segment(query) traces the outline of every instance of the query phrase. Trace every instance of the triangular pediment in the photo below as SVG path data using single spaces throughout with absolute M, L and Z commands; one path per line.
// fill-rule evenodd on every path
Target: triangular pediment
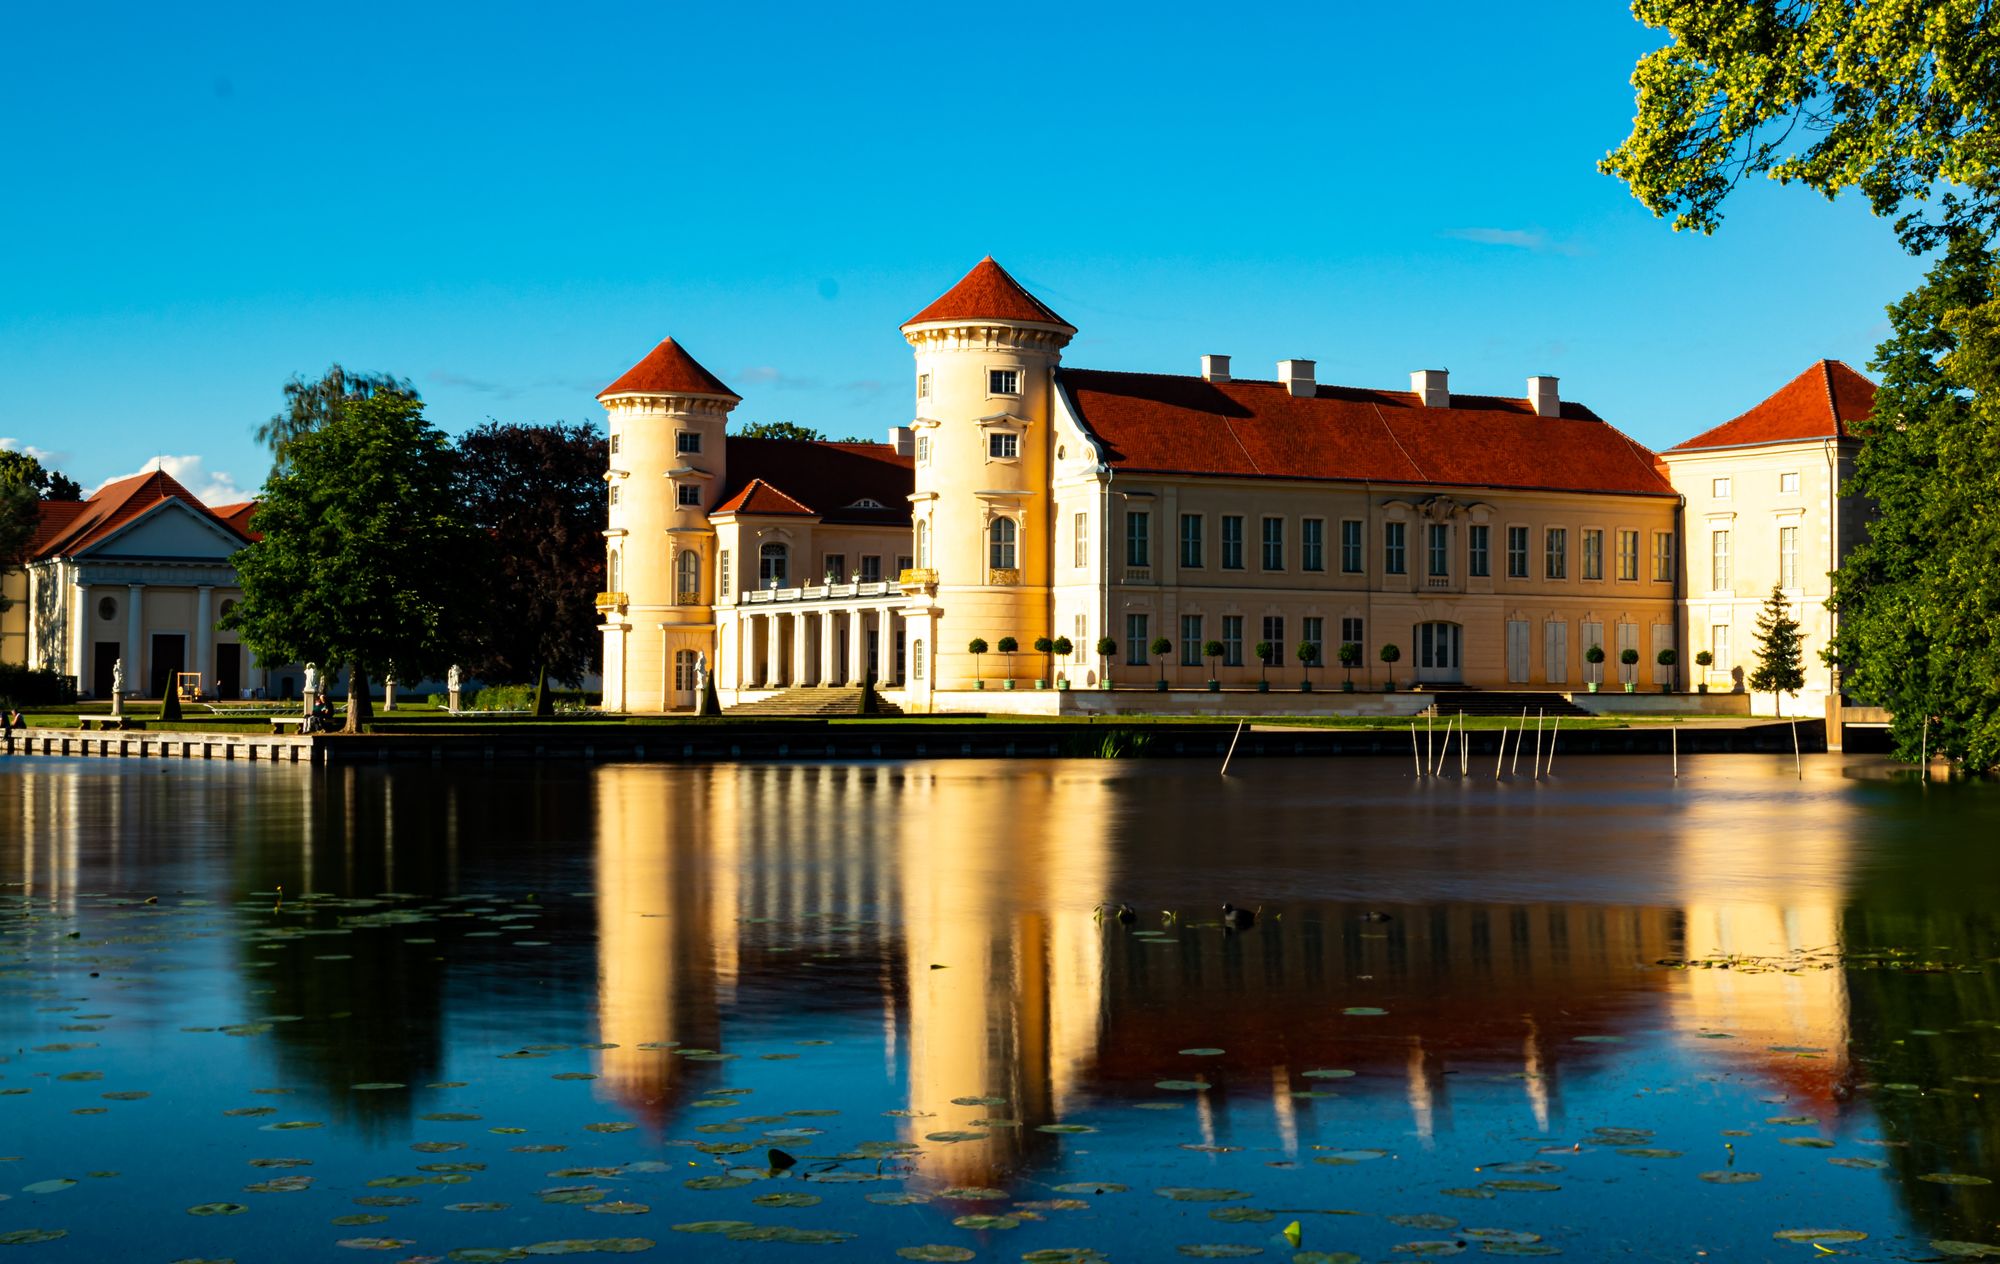
M 111 558 L 227 559 L 247 543 L 211 518 L 178 499 L 161 500 L 102 539 L 79 551 L 77 556 Z

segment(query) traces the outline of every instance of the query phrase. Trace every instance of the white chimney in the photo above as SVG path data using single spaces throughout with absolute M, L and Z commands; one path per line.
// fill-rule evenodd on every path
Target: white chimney
M 888 443 L 898 455 L 913 456 L 915 451 L 914 430 L 909 426 L 893 426 L 888 429 Z
M 1212 382 L 1227 382 L 1231 381 L 1230 370 L 1230 355 L 1221 355 L 1206 354 L 1201 357 L 1202 365 L 1201 375 L 1203 379 Z
M 1411 375 L 1411 391 L 1418 396 L 1420 405 L 1427 408 L 1448 408 L 1452 405 L 1448 385 L 1448 370 L 1430 369 L 1414 371 Z
M 1560 401 L 1558 391 L 1558 377 L 1538 374 L 1527 379 L 1527 398 L 1535 414 L 1541 417 L 1556 417 L 1560 415 Z
M 1278 379 L 1293 397 L 1312 397 L 1316 394 L 1315 375 L 1316 361 L 1303 359 L 1287 359 L 1278 362 Z

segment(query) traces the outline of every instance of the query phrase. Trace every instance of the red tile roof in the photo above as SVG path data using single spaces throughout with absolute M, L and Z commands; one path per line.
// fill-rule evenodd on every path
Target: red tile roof
M 627 393 L 712 395 L 735 399 L 741 398 L 706 369 L 670 337 L 665 339 L 642 360 L 600 393 L 598 398 Z
M 712 513 L 811 514 L 828 523 L 897 527 L 911 522 L 908 498 L 914 487 L 913 458 L 885 444 L 730 437 L 727 441 L 729 476 L 724 498 Z
M 1030 293 L 988 255 L 953 287 L 905 323 L 904 327 L 927 322 L 969 319 L 993 319 L 1053 325 L 1074 331 L 1072 326 Z
M 261 534 L 250 529 L 250 521 L 259 506 L 259 502 L 252 500 L 225 505 L 212 507 L 212 512 L 220 519 L 251 540 L 261 540 Z
M 1119 470 L 1223 476 L 1601 492 L 1663 496 L 1673 494 L 1652 453 L 1579 404 L 1564 402 L 1557 417 L 1538 417 L 1526 399 L 1454 395 L 1450 408 L 1424 408 L 1413 393 L 1319 386 L 1314 396 L 1294 397 L 1279 383 L 1064 369 L 1057 378 L 1082 423 L 1102 442 L 1110 465 Z
M 240 529 L 217 515 L 164 471 L 154 470 L 109 483 L 81 502 L 42 501 L 40 523 L 27 555 L 36 560 L 75 555 L 104 540 L 129 522 L 166 500 L 176 499 L 238 538 L 249 541 Z
M 1872 413 L 1876 385 L 1841 361 L 1822 359 L 1745 414 L 1667 449 L 1671 452 L 1828 438 L 1852 438 L 1848 423 L 1867 419 Z

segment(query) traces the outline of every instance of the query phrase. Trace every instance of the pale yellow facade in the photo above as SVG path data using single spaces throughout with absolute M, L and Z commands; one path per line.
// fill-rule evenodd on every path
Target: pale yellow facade
M 1829 439 L 1664 452 L 1673 483 L 1684 497 L 1687 536 L 1685 630 L 1691 678 L 1715 691 L 1744 688 L 1757 663 L 1757 622 L 1775 586 L 1783 591 L 1804 634 L 1802 649 L 1807 685 L 1795 699 L 1783 699 L 1784 715 L 1818 715 L 1834 685 L 1833 671 L 1821 656 L 1831 642 L 1834 615 L 1825 605 L 1831 592 L 1830 575 L 1864 537 L 1868 504 L 1850 493 L 1856 441 Z M 1754 713 L 1774 714 L 1778 700 L 1765 693 L 1751 699 Z M 1693 666 L 1694 654 L 1705 649 L 1716 658 L 1706 670 Z

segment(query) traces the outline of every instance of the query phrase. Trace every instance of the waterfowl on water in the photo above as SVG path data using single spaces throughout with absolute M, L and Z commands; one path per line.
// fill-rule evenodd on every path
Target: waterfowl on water
M 1255 924 L 1257 913 L 1252 910 L 1239 908 L 1226 902 L 1222 907 L 1222 919 L 1225 926 L 1230 929 L 1247 929 Z

